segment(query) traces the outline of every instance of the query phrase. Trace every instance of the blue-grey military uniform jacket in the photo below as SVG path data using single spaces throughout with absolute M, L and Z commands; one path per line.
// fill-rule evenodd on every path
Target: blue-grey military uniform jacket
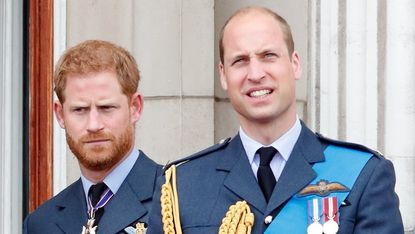
M 230 206 L 241 200 L 247 201 L 255 217 L 252 233 L 256 234 L 264 232 L 267 226 L 264 222 L 265 218 L 270 215 L 278 220 L 278 214 L 290 198 L 307 186 L 317 176 L 312 167 L 314 163 L 325 161 L 323 152 L 327 144 L 335 144 L 345 147 L 368 151 L 364 146 L 332 141 L 323 138 L 315 134 L 302 123 L 302 131 L 279 179 L 268 204 L 267 204 L 255 177 L 253 173 L 240 139 L 238 135 L 231 140 L 214 146 L 183 160 L 182 164 L 177 167 L 177 187 L 182 229 L 184 233 L 218 233 L 222 219 Z M 398 198 L 394 190 L 395 182 L 395 175 L 392 163 L 374 152 L 374 156 L 370 159 L 361 172 L 344 203 L 340 208 L 340 229 L 338 233 L 345 234 L 357 233 L 370 234 L 398 234 L 403 233 L 403 226 L 399 208 Z M 155 201 L 154 207 L 150 215 L 148 234 L 159 234 L 164 232 L 161 220 L 160 203 Z M 160 198 L 160 187 L 165 178 L 161 178 L 155 193 L 155 200 Z M 294 220 L 286 225 L 297 225 Z
M 161 166 L 157 164 L 140 151 L 140 155 L 129 173 L 117 192 L 105 206 L 105 211 L 100 221 L 98 229 L 98 233 L 123 233 L 124 228 L 133 225 L 138 222 L 148 223 L 148 215 L 152 202 L 152 198 L 156 183 L 156 179 L 162 172 Z M 85 199 L 85 195 L 81 180 L 79 179 L 56 196 L 44 203 L 36 210 L 26 217 L 24 224 L 24 233 L 31 234 L 67 233 L 68 234 L 80 234 L 82 230 L 82 226 L 86 224 L 87 218 L 87 207 Z

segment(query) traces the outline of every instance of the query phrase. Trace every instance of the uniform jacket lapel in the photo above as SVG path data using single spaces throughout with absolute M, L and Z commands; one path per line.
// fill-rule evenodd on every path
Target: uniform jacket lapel
M 267 208 L 267 214 L 271 213 L 297 193 L 314 179 L 317 175 L 312 167 L 315 162 L 324 161 L 323 147 L 316 137 L 314 133 L 310 130 L 302 123 L 302 130 L 296 144 L 295 145 L 289 159 L 286 164 L 274 190 Z
M 57 225 L 62 229 L 64 233 L 80 233 L 82 229 L 82 226 L 86 224 L 87 218 L 87 211 L 86 202 L 81 180 L 80 179 L 70 186 L 63 196 L 57 202 L 58 214 L 56 214 L 57 218 Z
M 152 198 L 157 174 L 157 165 L 148 158 L 144 153 L 140 151 L 140 155 L 131 171 L 117 192 L 105 207 L 105 211 L 103 216 L 101 219 L 99 227 L 99 232 L 104 233 L 117 233 L 145 216 L 148 211 L 142 202 Z
M 262 213 L 264 213 L 266 208 L 266 202 L 261 191 L 259 186 L 253 173 L 246 154 L 239 136 L 238 134 L 229 144 L 224 154 L 226 156 L 222 158 L 217 167 L 217 170 L 222 170 L 230 172 L 224 180 L 224 186 L 241 198 L 241 199 L 246 201 L 257 209 Z

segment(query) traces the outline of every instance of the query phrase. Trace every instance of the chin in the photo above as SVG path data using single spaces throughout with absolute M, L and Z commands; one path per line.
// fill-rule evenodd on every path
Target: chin
M 90 169 L 88 170 L 97 171 L 107 170 L 113 167 L 117 162 L 116 160 L 111 158 L 112 159 L 98 160 L 100 161 L 94 160 L 88 160 L 81 162 L 84 167 Z
M 114 156 L 114 153 L 107 149 L 103 149 L 101 148 L 97 153 L 97 150 L 87 150 L 82 153 L 82 155 L 78 156 L 77 157 L 80 163 L 86 168 L 93 171 L 99 171 L 108 169 L 114 166 L 119 160 L 118 158 Z

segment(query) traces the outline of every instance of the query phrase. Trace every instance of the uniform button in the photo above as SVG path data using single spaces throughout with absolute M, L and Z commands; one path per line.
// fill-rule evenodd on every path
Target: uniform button
M 273 218 L 273 217 L 269 215 L 269 216 L 266 217 L 264 221 L 265 224 L 267 225 L 271 223 Z

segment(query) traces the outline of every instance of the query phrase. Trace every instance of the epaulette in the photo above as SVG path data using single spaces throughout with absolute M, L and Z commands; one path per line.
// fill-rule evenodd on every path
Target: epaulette
M 227 146 L 231 139 L 230 137 L 225 139 L 220 140 L 217 144 L 211 146 L 203 150 L 184 158 L 168 163 L 163 167 L 163 171 L 166 171 L 170 166 L 174 165 L 178 166 L 188 162 L 195 159 L 199 158 L 207 154 L 218 150 L 223 148 L 223 147 Z
M 321 141 L 324 143 L 329 144 L 346 147 L 354 149 L 371 153 L 376 156 L 380 157 L 384 157 L 382 153 L 376 150 L 369 148 L 366 146 L 360 144 L 354 143 L 331 139 L 324 136 L 320 133 L 315 133 L 319 139 Z

